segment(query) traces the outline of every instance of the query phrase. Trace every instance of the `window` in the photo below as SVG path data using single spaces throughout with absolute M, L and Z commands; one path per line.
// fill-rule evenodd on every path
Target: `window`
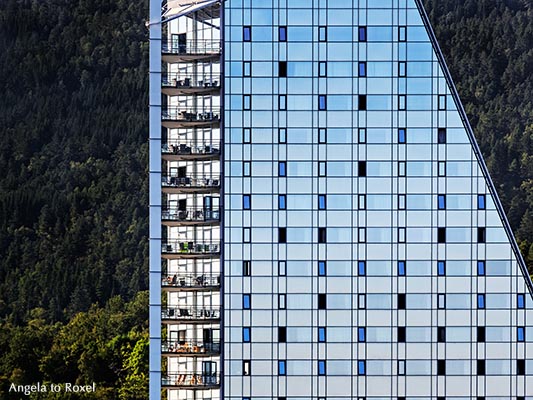
M 251 195 L 243 195 L 243 209 L 246 210 L 250 210 L 251 208 Z
M 485 243 L 486 241 L 486 228 L 482 227 L 478 227 L 477 230 L 477 242 L 480 243 Z
M 484 327 L 477 327 L 477 342 L 482 343 L 484 343 L 486 340 L 486 328 Z
M 397 366 L 398 370 L 398 375 L 402 375 L 401 376 L 405 375 L 405 360 L 398 360 Z
M 318 363 L 318 375 L 326 375 L 326 364 L 325 360 L 319 360 Z
M 363 111 L 367 109 L 367 96 L 365 95 L 358 95 L 358 110 Z
M 446 96 L 444 95 L 439 95 L 438 98 L 438 110 L 446 110 Z
M 243 76 L 246 77 L 251 77 L 251 62 L 249 61 L 244 61 L 243 64 Z
M 438 144 L 445 144 L 447 140 L 447 138 L 446 129 L 444 128 L 438 128 Z
M 281 276 L 286 276 L 286 261 L 278 261 L 278 275 Z
M 407 143 L 406 142 L 406 129 L 404 128 L 399 128 L 398 131 L 398 143 L 403 144 Z
M 327 102 L 326 95 L 319 95 L 318 102 L 318 109 L 321 110 L 326 110 L 327 108 Z
M 439 210 L 443 210 L 446 209 L 446 195 L 438 195 L 438 208 Z
M 281 144 L 287 143 L 287 133 L 286 128 L 279 128 L 278 131 L 278 142 Z
M 251 129 L 249 128 L 244 128 L 243 133 L 243 142 L 244 144 L 248 144 L 251 143 Z
M 399 95 L 398 98 L 398 110 L 406 110 L 406 101 L 407 103 L 406 95 Z
M 327 41 L 327 27 L 325 26 L 320 26 L 319 29 L 319 40 L 320 42 L 324 42 Z
M 406 77 L 406 71 L 407 73 L 406 67 L 407 69 L 407 63 L 403 61 L 398 63 L 398 76 L 401 77 Z
M 446 374 L 446 364 L 445 360 L 437 360 L 437 375 L 439 375 L 441 376 Z
M 477 360 L 476 364 L 477 370 L 477 375 L 480 376 L 484 376 L 486 371 L 485 365 L 486 366 L 485 360 Z
M 278 64 L 278 77 L 287 77 L 287 62 L 285 61 L 279 61 Z
M 405 42 L 407 39 L 407 27 L 405 26 L 399 26 L 398 29 L 398 41 L 403 42 Z
M 251 95 L 244 95 L 243 98 L 243 110 L 251 110 Z
M 517 341 L 520 342 L 524 342 L 525 340 L 525 327 L 517 327 Z
M 406 261 L 398 261 L 397 265 L 398 269 L 398 276 L 405 276 L 406 274 Z
M 321 342 L 326 342 L 326 327 L 319 327 L 318 330 L 318 341 Z
M 438 261 L 437 264 L 437 270 L 438 276 L 445 276 L 446 274 L 446 265 L 445 261 Z
M 398 164 L 398 176 L 403 177 L 407 176 L 406 175 L 406 162 L 404 161 L 399 161 Z
M 243 175 L 244 177 L 248 177 L 251 176 L 251 162 L 247 161 L 243 162 Z
M 407 309 L 406 308 L 406 294 L 398 294 L 397 297 L 397 305 L 398 309 L 403 310 Z
M 361 177 L 366 177 L 367 175 L 367 165 L 366 161 L 358 161 L 358 176 Z
M 319 261 L 318 264 L 318 275 L 321 276 L 326 276 L 327 271 L 326 268 L 326 261 Z
M 366 295 L 364 294 L 359 294 L 358 297 L 358 309 L 366 309 Z
M 401 243 L 405 243 L 406 239 L 406 228 L 402 227 L 400 228 L 398 228 L 398 242 Z
M 318 309 L 321 310 L 325 310 L 326 308 L 326 294 L 318 294 Z
M 243 261 L 243 276 L 250 276 L 251 274 L 251 261 Z
M 286 177 L 286 161 L 282 161 L 278 162 L 278 176 L 281 177 Z
M 326 243 L 327 239 L 327 230 L 325 227 L 321 227 L 319 228 L 318 229 L 318 243 Z
M 323 62 L 319 62 L 319 77 L 326 77 L 327 75 L 327 63 L 322 61 Z
M 249 376 L 251 373 L 251 361 L 249 360 L 243 360 L 243 375 L 245 376 Z
M 361 243 L 366 243 L 366 228 L 359 228 L 358 231 L 358 242 Z
M 250 343 L 251 341 L 251 328 L 249 327 L 244 327 L 243 330 L 243 343 Z
M 364 261 L 358 261 L 358 276 L 366 276 L 366 262 Z
M 279 294 L 278 297 L 278 309 L 282 309 L 280 310 L 286 309 L 286 295 L 284 294 Z
M 287 102 L 286 95 L 279 95 L 278 98 L 278 109 L 282 111 L 283 111 L 287 110 Z
M 442 227 L 439 227 L 437 231 L 437 238 L 438 243 L 445 243 L 446 241 L 446 228 Z
M 438 327 L 437 330 L 437 342 L 442 343 L 446 342 L 446 328 L 444 327 Z
M 478 294 L 477 297 L 477 308 L 480 309 L 485 309 L 485 295 L 483 294 Z
M 477 196 L 477 206 L 478 210 L 485 210 L 486 208 L 486 196 L 482 194 Z
M 397 341 L 400 343 L 405 343 L 406 341 L 406 327 L 398 327 L 397 330 Z
M 520 309 L 525 309 L 525 295 L 523 294 L 517 294 L 517 308 Z
M 366 195 L 358 195 L 358 209 L 361 210 L 365 210 L 366 208 Z
M 278 375 L 283 376 L 287 375 L 286 374 L 286 361 L 284 360 L 279 360 L 278 363 Z
M 287 40 L 287 27 L 285 26 L 280 26 L 278 29 L 278 33 L 279 41 L 282 42 L 286 42 Z
M 366 69 L 367 65 L 367 63 L 365 62 L 359 62 L 358 65 L 358 73 L 359 77 L 366 77 L 367 75 Z
M 319 168 L 318 169 L 319 177 L 325 177 L 327 174 L 327 166 L 325 161 L 320 161 L 318 165 Z
M 327 129 L 323 128 L 320 128 L 318 132 L 318 140 L 320 144 L 324 144 L 327 143 Z
M 362 144 L 366 143 L 366 128 L 359 128 L 358 133 L 359 133 L 358 137 L 358 141 L 361 145 Z
M 282 343 L 286 343 L 287 339 L 287 328 L 285 327 L 278 327 L 278 342 Z
M 358 363 L 358 375 L 362 376 L 366 375 L 366 361 L 363 360 L 359 360 Z
M 359 327 L 358 330 L 358 342 L 362 343 L 366 342 L 366 328 L 364 327 Z
M 286 210 L 286 195 L 278 195 L 278 209 L 281 210 Z
M 251 295 L 249 294 L 244 294 L 243 297 L 243 309 L 247 310 L 251 309 Z
M 287 241 L 287 228 L 283 227 L 284 228 L 278 228 L 278 243 L 286 243 Z
M 318 209 L 321 210 L 325 210 L 326 208 L 326 195 L 318 195 Z
M 446 176 L 446 162 L 444 161 L 439 161 L 438 164 L 438 175 L 439 177 L 443 177 Z
M 446 307 L 446 301 L 445 294 L 438 294 L 438 300 L 437 305 L 438 309 L 445 309 Z
M 246 42 L 250 42 L 251 40 L 251 26 L 243 26 L 243 41 Z
M 366 26 L 360 26 L 358 30 L 358 38 L 359 42 L 366 42 L 367 40 L 367 30 Z
M 525 364 L 525 360 L 517 360 L 517 375 L 525 375 L 526 370 L 525 372 L 526 367 Z
M 243 242 L 246 243 L 250 243 L 251 239 L 251 228 L 246 227 L 244 228 L 243 229 Z
M 477 264 L 477 275 L 480 276 L 485 276 L 485 261 L 478 261 Z

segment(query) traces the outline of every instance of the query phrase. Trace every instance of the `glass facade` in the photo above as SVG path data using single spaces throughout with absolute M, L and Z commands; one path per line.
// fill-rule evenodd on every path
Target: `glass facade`
M 416 0 L 227 0 L 222 4 L 207 0 L 190 7 L 175 5 L 158 38 L 151 35 L 155 92 L 151 101 L 151 279 L 151 344 L 163 350 L 151 352 L 151 399 L 160 399 L 161 385 L 171 399 L 397 399 L 517 399 L 533 397 L 533 364 L 528 359 L 533 337 L 531 283 L 421 3 Z

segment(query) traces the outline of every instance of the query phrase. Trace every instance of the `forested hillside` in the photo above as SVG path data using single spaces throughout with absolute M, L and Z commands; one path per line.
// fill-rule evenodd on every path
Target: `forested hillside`
M 144 23 L 147 13 L 147 0 L 0 0 L 0 398 L 9 398 L 5 391 L 8 382 L 26 384 L 41 381 L 97 382 L 99 392 L 85 398 L 104 399 L 146 399 L 147 361 L 147 284 L 147 32 Z M 490 170 L 530 268 L 533 262 L 533 5 L 529 0 L 424 0 L 435 30 Z

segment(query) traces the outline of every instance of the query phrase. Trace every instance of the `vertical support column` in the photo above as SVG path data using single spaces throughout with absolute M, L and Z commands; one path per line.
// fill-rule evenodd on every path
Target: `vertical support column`
M 161 399 L 161 243 L 161 180 L 162 174 L 161 167 L 161 67 L 162 28 L 161 23 L 161 5 L 160 0 L 150 0 L 150 16 L 149 37 L 150 41 L 149 76 L 149 181 L 149 208 L 150 212 L 149 229 L 149 286 L 150 290 L 149 303 L 149 334 L 150 338 L 149 375 L 149 400 L 157 400 Z

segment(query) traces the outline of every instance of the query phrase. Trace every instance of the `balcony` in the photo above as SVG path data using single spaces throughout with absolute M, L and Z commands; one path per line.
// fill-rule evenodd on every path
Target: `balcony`
M 162 58 L 163 62 L 172 63 L 187 63 L 195 61 L 201 61 L 216 60 L 220 58 L 221 54 L 221 42 L 218 40 L 181 40 L 177 39 L 166 42 L 162 44 Z
M 218 258 L 220 255 L 220 241 L 189 241 L 173 240 L 164 242 L 162 243 L 162 257 L 166 259 L 193 258 Z
M 172 140 L 174 141 L 169 141 L 162 146 L 162 159 L 169 161 L 192 160 L 205 160 L 220 159 L 220 143 L 217 141 L 210 142 L 198 140 Z
M 182 177 L 163 174 L 162 177 L 162 191 L 165 193 L 175 194 L 182 193 L 205 193 L 218 192 L 220 189 L 220 175 L 191 174 L 187 174 L 187 176 Z
M 216 388 L 220 386 L 220 375 L 213 373 L 198 373 L 194 374 L 167 374 L 162 377 L 162 386 L 166 387 L 175 388 L 202 389 Z
M 167 341 L 162 343 L 162 353 L 167 356 L 171 357 L 174 356 L 201 357 L 216 356 L 220 354 L 220 342 L 204 342 L 200 341 L 190 342 Z
M 168 73 L 162 77 L 162 93 L 169 96 L 186 95 L 192 95 L 197 94 L 201 95 L 216 94 L 220 92 L 220 75 L 207 73 L 194 74 L 190 73 Z
M 220 321 L 220 308 L 208 307 L 194 307 L 181 306 L 177 307 L 169 307 L 161 309 L 161 315 L 163 322 L 169 323 L 171 324 L 176 322 L 195 323 L 206 323 Z
M 204 107 L 192 107 L 170 106 L 162 109 L 162 125 L 167 128 L 207 127 L 213 125 L 218 125 L 220 122 L 220 108 Z
M 173 274 L 163 275 L 162 280 L 162 288 L 167 291 L 180 291 L 189 290 L 200 291 L 219 290 L 221 285 L 220 278 L 220 274 L 195 273 L 197 274 Z
M 167 226 L 203 226 L 218 225 L 220 222 L 220 209 L 209 209 L 200 207 L 198 208 L 192 208 L 180 209 L 177 207 L 164 207 L 162 210 L 162 223 Z

